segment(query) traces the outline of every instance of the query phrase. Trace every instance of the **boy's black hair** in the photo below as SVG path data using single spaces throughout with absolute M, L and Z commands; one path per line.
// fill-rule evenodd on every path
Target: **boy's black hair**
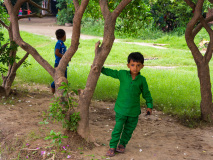
M 63 29 L 59 29 L 57 30 L 56 30 L 55 34 L 57 39 L 59 39 L 63 38 L 66 33 L 65 32 Z
M 142 65 L 144 63 L 144 59 L 143 55 L 139 52 L 134 52 L 130 53 L 128 57 L 127 61 L 129 64 L 131 59 L 132 60 L 135 62 L 140 62 Z

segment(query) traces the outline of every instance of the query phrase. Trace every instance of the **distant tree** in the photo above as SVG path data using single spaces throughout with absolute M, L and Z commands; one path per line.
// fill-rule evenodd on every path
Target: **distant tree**
M 186 26 L 188 21 L 192 18 L 194 10 L 188 6 L 184 1 L 180 0 L 150 0 L 151 9 L 153 20 L 154 18 L 154 23 L 159 27 L 165 31 L 170 31 L 177 27 L 183 27 L 181 28 L 185 31 Z M 210 5 L 208 1 L 205 1 L 204 6 L 203 4 L 202 13 L 204 17 Z
M 203 17 L 202 13 L 202 9 L 204 4 L 204 0 L 197 0 L 195 4 L 192 0 L 184 0 L 192 9 L 194 12 L 193 16 L 187 25 L 185 34 L 185 38 L 188 46 L 191 51 L 192 54 L 195 62 L 197 66 L 199 80 L 200 80 L 201 101 L 200 105 L 201 111 L 201 116 L 202 120 L 207 121 L 213 123 L 213 109 L 212 96 L 211 85 L 210 76 L 209 63 L 212 57 L 213 49 L 212 51 L 213 45 L 213 31 L 208 23 L 213 21 L 213 15 L 207 18 Z M 207 49 L 204 55 L 200 52 L 194 41 L 195 37 L 199 32 L 199 31 L 203 28 L 208 32 L 210 39 Z M 213 0 L 209 0 L 210 3 L 213 3 Z
M 29 54 L 29 52 L 26 53 L 24 57 L 20 59 L 17 55 L 17 45 L 22 47 L 22 45 L 17 37 L 19 37 L 20 36 L 18 24 L 18 20 L 23 18 L 32 17 L 44 17 L 39 13 L 34 13 L 30 15 L 28 15 L 18 16 L 19 8 L 20 10 L 22 4 L 27 2 L 36 7 L 50 12 L 48 8 L 42 8 L 38 3 L 37 5 L 34 1 L 28 0 L 17 0 L 17 3 L 13 6 L 11 1 L 9 0 L 4 0 L 4 4 L 2 3 L 3 1 L 1 1 L 1 5 L 0 13 L 1 11 L 0 23 L 8 32 L 9 38 L 9 42 L 4 45 L 2 51 L 2 53 L 4 53 L 4 59 L 8 57 L 7 63 L 8 67 L 8 71 L 6 76 L 2 75 L 3 82 L 2 86 L 5 91 L 6 97 L 10 94 L 12 83 L 13 83 L 16 76 L 16 72 L 19 67 L 23 64 L 28 65 L 25 61 Z M 10 16 L 10 21 L 8 21 L 8 17 L 7 12 Z M 7 9 L 6 13 L 4 6 L 5 3 Z M 16 20 L 12 21 L 12 19 L 13 18 Z M 8 10 L 7 6 L 8 4 L 9 8 Z
M 57 18 L 57 23 L 60 25 L 64 25 L 66 23 L 73 23 L 74 13 L 74 9 L 75 11 L 74 7 L 73 0 L 58 0 L 57 3 L 56 8 L 57 6 L 58 11 Z
M 12 31 L 10 25 L 10 23 L 8 19 L 8 15 L 4 8 L 3 3 L 4 2 L 0 1 L 0 15 L 1 13 L 0 22 L 0 29 L 3 27 L 7 29 L 9 34 L 9 38 L 11 38 L 3 44 L 1 43 L 5 41 L 4 40 L 3 34 L 0 30 L 0 40 L 1 40 L 0 45 L 0 63 L 4 65 L 0 67 L 0 72 L 2 73 L 2 77 L 3 81 L 2 86 L 0 89 L 4 91 L 1 91 L 1 93 L 4 93 L 7 97 L 10 93 L 12 84 L 15 78 L 16 72 L 16 71 L 23 62 L 24 64 L 24 62 L 27 57 L 27 55 L 22 58 L 17 64 L 16 61 L 20 59 L 16 54 L 17 50 L 17 46 L 13 39 L 11 35 Z M 7 76 L 4 76 L 3 73 L 4 73 L 7 72 Z M 6 68 L 7 66 L 8 68 L 8 69 Z

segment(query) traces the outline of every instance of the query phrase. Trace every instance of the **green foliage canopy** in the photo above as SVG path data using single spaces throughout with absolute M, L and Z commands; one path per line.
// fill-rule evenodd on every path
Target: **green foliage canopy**
M 74 9 L 73 0 L 57 0 L 57 4 L 56 6 L 58 9 L 57 19 L 57 23 L 60 25 L 64 25 L 66 23 L 73 23 L 74 11 Z
M 132 2 L 128 5 L 125 8 L 117 19 L 116 26 L 116 30 L 117 30 L 122 33 L 122 32 L 125 33 L 137 34 L 138 29 L 142 28 L 145 25 L 151 22 L 152 19 L 150 11 L 151 7 L 150 9 L 149 1 L 147 0 L 132 0 Z M 99 0 L 90 0 L 89 4 L 86 10 L 84 15 L 84 19 L 87 18 L 91 18 L 95 20 L 102 19 L 103 19 L 99 3 Z M 119 4 L 122 0 L 109 0 L 108 2 L 108 6 L 110 11 L 113 12 L 114 10 Z
M 162 28 L 167 27 L 165 26 L 170 27 L 169 25 L 173 25 L 171 26 L 171 30 L 172 30 L 177 27 L 181 27 L 185 29 L 187 24 L 192 17 L 193 15 L 193 10 L 187 5 L 185 1 L 181 0 L 150 0 L 151 9 L 153 20 L 154 18 L 154 24 L 159 27 Z M 207 11 L 208 13 L 208 8 L 210 8 L 213 6 L 212 5 L 209 1 L 205 1 L 203 7 L 203 16 L 205 17 Z M 169 30 L 170 32 L 170 28 L 166 28 L 168 32 Z M 198 2 L 196 1 L 198 0 L 194 0 L 194 3 Z

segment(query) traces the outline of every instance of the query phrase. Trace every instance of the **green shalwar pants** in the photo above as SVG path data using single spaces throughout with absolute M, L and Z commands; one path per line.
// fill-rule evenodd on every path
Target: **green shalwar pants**
M 124 116 L 118 113 L 117 112 L 115 117 L 116 123 L 114 129 L 111 136 L 112 137 L 110 141 L 110 148 L 117 148 L 118 143 L 126 147 L 126 145 L 130 139 L 135 128 L 136 128 L 138 121 L 138 117 L 139 116 L 135 117 Z

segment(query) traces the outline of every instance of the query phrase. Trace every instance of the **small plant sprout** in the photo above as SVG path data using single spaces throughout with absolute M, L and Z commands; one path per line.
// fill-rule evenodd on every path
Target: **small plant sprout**
M 44 124 L 45 125 L 50 123 L 46 120 L 48 119 L 44 119 L 44 121 L 38 123 L 40 124 Z
M 77 90 L 71 91 L 70 85 L 65 83 L 66 82 L 62 82 L 62 86 L 61 86 L 57 89 L 62 90 L 63 90 L 63 93 L 64 101 L 60 101 L 59 98 L 55 98 L 53 99 L 54 101 L 49 108 L 48 113 L 48 118 L 51 118 L 52 120 L 56 120 L 63 123 L 62 124 L 63 128 L 65 128 L 72 131 L 76 131 L 77 130 L 78 122 L 80 119 L 80 117 L 79 112 L 75 112 L 74 107 L 77 107 L 77 103 L 72 99 L 74 98 L 70 96 L 72 95 L 67 93 L 70 91 L 73 92 L 76 94 L 77 94 Z
M 58 146 L 59 147 L 62 143 L 62 139 L 64 138 L 68 138 L 68 136 L 64 136 L 60 133 L 62 132 L 59 132 L 57 133 L 52 130 L 51 129 L 49 136 L 45 137 L 45 140 L 49 140 L 52 139 L 52 144 Z

